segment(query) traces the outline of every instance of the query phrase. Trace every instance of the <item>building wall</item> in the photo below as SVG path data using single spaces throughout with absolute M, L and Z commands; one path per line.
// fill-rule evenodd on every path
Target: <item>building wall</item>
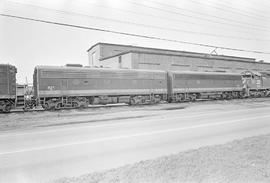
M 119 57 L 121 57 L 122 65 L 129 65 L 125 68 L 140 69 L 163 70 L 186 71 L 190 70 L 193 71 L 208 71 L 229 72 L 233 72 L 240 73 L 246 70 L 249 70 L 257 72 L 263 71 L 268 72 L 270 71 L 270 64 L 264 63 L 252 62 L 234 61 L 218 59 L 210 59 L 206 57 L 200 58 L 183 56 L 171 55 L 152 54 L 148 53 L 133 52 L 129 53 L 119 56 L 113 57 L 101 61 L 102 65 L 110 66 L 113 68 L 119 68 Z
M 119 68 L 125 68 L 129 69 L 133 68 L 132 63 L 132 53 L 127 53 L 129 54 L 122 55 L 121 58 L 121 67 Z
M 130 47 L 125 46 L 107 45 L 102 44 L 98 44 L 90 50 L 88 51 L 89 63 L 90 66 L 99 66 L 103 65 L 103 63 L 101 64 L 99 60 L 105 58 L 105 57 L 109 57 L 115 55 L 116 55 L 123 52 L 131 50 L 130 49 Z M 98 54 L 97 55 L 94 60 L 92 54 L 94 53 Z M 104 64 L 106 64 L 105 62 Z
M 101 59 L 101 49 L 100 45 L 97 45 L 90 50 L 88 52 L 89 66 L 100 66 L 99 60 Z
M 101 66 L 105 67 L 114 68 L 124 68 L 128 69 L 135 68 L 132 65 L 132 60 L 131 58 L 132 54 L 130 53 L 127 54 L 113 57 L 112 57 L 108 59 L 104 60 L 101 62 Z
M 109 57 L 125 52 L 130 51 L 134 51 L 145 52 L 145 51 L 153 53 L 170 54 L 186 56 L 202 56 L 206 57 L 210 55 L 200 53 L 192 52 L 188 52 L 173 50 L 169 50 L 150 48 L 133 46 L 129 45 L 122 45 L 103 43 L 99 43 L 92 47 L 88 50 L 89 64 L 91 66 L 100 66 L 101 64 L 99 60 L 104 58 Z M 237 57 L 226 56 L 218 55 L 212 55 L 212 57 L 214 57 L 218 59 L 221 58 L 227 58 L 240 60 L 245 61 L 255 61 L 255 60 L 251 58 Z M 93 56 L 94 52 L 96 55 L 94 59 L 93 60 Z
M 119 57 L 114 57 L 107 59 L 103 61 L 102 62 L 101 66 L 103 67 L 114 68 L 120 68 L 119 63 Z

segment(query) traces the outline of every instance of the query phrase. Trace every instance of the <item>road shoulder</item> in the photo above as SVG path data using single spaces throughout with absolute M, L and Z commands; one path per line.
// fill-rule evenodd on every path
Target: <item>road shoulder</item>
M 132 165 L 127 165 L 122 167 L 101 172 L 92 173 L 78 177 L 68 178 L 64 178 L 53 181 L 55 183 L 62 183 L 103 182 L 183 182 L 270 182 L 270 134 L 247 138 L 240 140 L 235 140 L 232 142 L 221 145 L 210 146 L 178 153 L 173 155 L 161 157 L 153 160 L 142 161 Z

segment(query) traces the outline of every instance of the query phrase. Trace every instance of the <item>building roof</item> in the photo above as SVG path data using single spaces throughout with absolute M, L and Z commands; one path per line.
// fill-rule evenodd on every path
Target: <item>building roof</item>
M 152 51 L 148 51 L 146 52 L 152 53 L 159 54 L 153 51 L 173 52 L 177 53 L 179 54 L 169 54 L 172 55 L 177 55 L 182 54 L 180 53 L 189 55 L 187 54 L 197 55 L 201 57 L 204 56 L 204 58 L 208 56 L 210 57 L 221 58 L 227 58 L 226 60 L 230 59 L 230 60 L 234 59 L 235 60 L 244 60 L 252 62 L 255 62 L 255 58 L 242 57 L 223 55 L 213 55 L 205 53 L 193 52 L 184 51 L 167 49 L 154 48 L 138 46 L 128 45 L 121 44 L 105 43 L 99 42 L 89 48 L 87 51 L 88 52 L 92 49 L 98 45 L 104 45 L 115 46 L 119 46 L 130 47 L 130 50 L 128 51 L 124 51 L 123 54 L 129 52 L 140 52 L 142 53 L 147 51 L 137 51 L 133 49 L 139 49 L 152 50 Z M 109 58 L 107 57 L 102 59 L 100 60 L 103 60 Z M 164 53 L 160 53 L 162 55 L 167 55 Z M 112 57 L 114 57 L 113 56 L 109 56 Z M 123 53 L 119 53 L 121 54 Z
M 249 63 L 258 63 L 260 62 L 255 62 L 255 58 L 254 60 L 243 60 L 243 57 L 233 57 L 227 56 L 213 55 L 207 54 L 189 55 L 182 55 L 176 54 L 160 53 L 147 51 L 143 51 L 131 50 L 130 51 L 126 51 L 112 56 L 106 57 L 99 60 L 102 61 L 111 58 L 116 57 L 130 53 L 147 54 L 157 55 L 168 56 L 184 57 L 197 58 L 201 58 L 206 59 L 204 58 L 211 59 L 221 60 L 230 61 L 246 62 Z M 263 63 L 266 64 L 270 64 L 270 63 Z M 250 59 L 249 57 L 248 59 Z

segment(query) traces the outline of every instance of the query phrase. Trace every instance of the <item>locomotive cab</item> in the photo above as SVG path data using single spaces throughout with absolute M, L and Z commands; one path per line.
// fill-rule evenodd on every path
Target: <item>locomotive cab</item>
M 249 71 L 246 71 L 242 73 L 243 88 L 245 91 L 247 96 L 255 97 L 259 97 L 264 95 L 263 87 L 263 83 L 262 76 L 260 73 L 257 73 Z

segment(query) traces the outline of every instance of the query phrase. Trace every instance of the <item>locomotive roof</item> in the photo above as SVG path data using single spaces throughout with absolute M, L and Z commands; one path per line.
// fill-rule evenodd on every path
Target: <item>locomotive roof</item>
M 238 76 L 242 75 L 239 73 L 223 72 L 206 72 L 190 71 L 171 71 L 172 73 L 181 74 L 189 74 L 204 75 L 233 75 L 237 76 L 240 75 Z
M 159 70 L 152 70 L 134 69 L 124 69 L 106 68 L 86 67 L 82 67 L 58 66 L 36 66 L 35 70 L 36 69 L 47 69 L 64 70 L 80 70 L 85 71 L 89 70 L 104 71 L 124 71 L 122 72 L 128 71 L 145 72 L 153 72 L 160 73 L 164 73 L 167 71 Z M 189 71 L 170 71 L 170 72 L 178 74 L 189 74 L 206 75 L 242 75 L 238 73 L 220 72 L 207 72 Z
M 0 67 L 7 67 L 11 68 L 15 70 L 16 73 L 17 71 L 17 70 L 16 66 L 9 64 L 1 64 L 0 62 Z
M 89 67 L 78 67 L 56 66 L 36 66 L 35 70 L 36 69 L 53 69 L 58 70 L 56 69 L 64 70 L 62 69 L 67 70 L 80 70 L 85 71 L 89 70 L 104 71 L 129 71 L 146 72 L 153 72 L 164 73 L 167 71 L 157 70 L 151 70 L 135 69 L 123 69 L 109 68 L 105 68 Z
M 0 66 L 14 66 L 10 64 L 4 64 L 4 63 L 0 63 Z M 15 67 L 15 66 L 14 67 Z

